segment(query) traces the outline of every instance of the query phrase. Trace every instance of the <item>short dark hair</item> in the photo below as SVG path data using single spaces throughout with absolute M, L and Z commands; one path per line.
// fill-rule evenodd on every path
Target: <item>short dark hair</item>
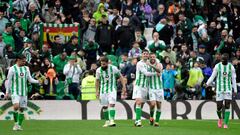
M 54 38 L 55 41 L 57 39 L 55 38 L 60 38 L 60 36 L 59 35 L 55 35 Z
M 89 70 L 88 73 L 90 75 L 94 75 L 94 71 L 93 70 Z
M 26 58 L 24 55 L 20 54 L 21 55 L 17 55 L 16 59 L 18 60 L 22 60 Z
M 107 56 L 103 56 L 100 58 L 100 62 L 108 62 L 109 60 Z
M 229 57 L 229 54 L 225 53 L 223 54 L 222 55 L 222 59 L 227 59 L 228 61 Z
M 149 53 L 150 52 L 146 49 L 144 49 L 143 48 L 142 53 L 147 52 Z

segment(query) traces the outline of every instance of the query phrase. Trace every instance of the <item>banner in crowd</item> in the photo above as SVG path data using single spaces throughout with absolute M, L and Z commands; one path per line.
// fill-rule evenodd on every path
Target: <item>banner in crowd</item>
M 80 33 L 80 29 L 78 24 L 56 24 L 48 23 L 44 23 L 41 27 L 41 40 L 43 44 L 47 44 L 47 36 L 46 31 L 49 30 L 49 36 L 51 41 L 53 42 L 54 40 L 54 36 L 59 35 L 61 39 L 62 43 L 66 43 L 70 40 L 73 35 L 78 36 L 79 38 L 80 40 Z M 80 41 L 79 39 L 79 43 Z
M 25 112 L 26 119 L 43 120 L 97 120 L 101 119 L 103 115 L 101 106 L 98 101 L 84 101 L 78 102 L 71 100 L 61 100 L 55 101 L 51 100 L 45 100 L 41 101 L 28 101 L 28 107 Z M 170 102 L 164 101 L 162 105 L 162 112 L 161 119 L 193 119 L 191 120 L 200 119 L 217 119 L 216 110 L 216 102 L 212 101 L 207 101 L 201 100 L 199 101 L 184 101 Z M 134 107 L 135 105 L 133 100 L 124 100 L 116 102 L 116 119 L 135 119 Z M 0 120 L 8 120 L 12 119 L 13 110 L 11 101 L 0 101 Z M 231 110 L 231 119 L 240 119 L 240 100 L 232 102 Z M 146 103 L 143 108 L 143 119 L 149 118 L 149 107 Z

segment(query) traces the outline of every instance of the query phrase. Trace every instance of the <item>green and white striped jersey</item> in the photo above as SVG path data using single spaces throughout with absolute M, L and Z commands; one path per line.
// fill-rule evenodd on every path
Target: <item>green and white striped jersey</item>
M 228 63 L 227 65 L 223 65 L 222 63 L 217 63 L 219 64 L 216 64 L 213 70 L 213 72 L 211 76 L 207 82 L 207 85 L 209 85 L 214 79 L 216 76 L 216 92 L 226 92 L 231 93 L 233 88 L 235 92 L 237 92 L 236 81 L 236 76 L 235 69 L 232 64 Z
M 148 88 L 149 84 L 149 76 L 154 76 L 152 75 L 156 74 L 148 71 L 149 70 L 149 66 L 142 60 L 138 62 L 136 66 L 136 77 L 135 86 L 138 86 L 144 88 Z
M 149 69 L 150 72 L 154 73 L 154 75 L 149 77 L 149 86 L 150 90 L 162 90 L 163 89 L 162 74 L 159 75 L 161 76 L 158 76 L 156 71 L 151 67 Z M 160 63 L 157 64 L 162 65 Z M 160 68 L 163 66 L 159 67 Z
M 115 91 L 116 91 L 117 87 L 116 89 L 117 85 L 116 86 L 117 82 L 117 78 L 120 77 L 120 72 L 117 67 L 112 65 L 108 65 L 108 68 L 105 70 L 103 70 L 100 66 L 96 71 L 96 79 L 99 80 L 100 80 L 100 92 L 101 94 L 108 93 Z
M 39 81 L 32 78 L 28 67 L 26 66 L 24 66 L 20 67 L 16 64 L 11 67 L 10 67 L 7 78 L 8 82 L 7 91 L 7 93 L 11 93 L 13 95 L 23 96 L 27 96 L 28 91 L 27 82 L 28 80 L 31 83 L 39 83 Z

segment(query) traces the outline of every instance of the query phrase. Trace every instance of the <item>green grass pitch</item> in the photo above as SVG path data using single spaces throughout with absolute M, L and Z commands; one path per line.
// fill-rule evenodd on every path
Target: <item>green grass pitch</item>
M 143 127 L 141 128 L 133 126 L 133 121 L 129 120 L 116 120 L 117 127 L 113 127 L 103 128 L 104 121 L 90 120 L 72 120 L 52 121 L 48 120 L 44 121 L 36 120 L 31 120 L 27 121 L 24 121 L 23 125 L 24 131 L 12 131 L 13 121 L 0 121 L 0 135 L 240 135 L 240 120 L 231 120 L 230 122 L 229 129 L 221 129 L 217 128 L 216 121 L 204 120 L 160 120 L 160 128 L 150 126 L 147 120 L 143 120 Z

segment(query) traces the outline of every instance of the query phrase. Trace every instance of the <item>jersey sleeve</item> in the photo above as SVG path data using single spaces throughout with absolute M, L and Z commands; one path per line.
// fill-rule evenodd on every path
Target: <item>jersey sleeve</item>
M 28 67 L 26 67 L 27 71 L 27 78 L 30 83 L 39 83 L 39 81 L 32 78 L 31 73 L 30 75 L 30 71 Z
M 217 67 L 218 63 L 217 66 L 216 64 L 213 70 L 212 74 L 208 80 L 206 84 L 206 85 L 210 85 L 213 81 L 217 75 Z
M 117 67 L 113 66 L 112 65 L 113 70 L 113 74 L 117 76 L 115 77 L 120 77 L 121 74 L 119 69 Z
M 11 88 L 10 90 L 12 83 L 12 79 L 14 75 L 13 67 L 10 67 L 8 72 L 7 81 L 8 81 L 7 84 L 6 89 L 6 93 L 10 93 L 11 92 Z
M 99 80 L 100 80 L 100 69 L 99 67 L 96 71 L 96 79 Z
M 237 89 L 236 80 L 236 73 L 235 69 L 233 65 L 231 65 L 232 79 L 232 86 L 235 93 L 237 93 Z

